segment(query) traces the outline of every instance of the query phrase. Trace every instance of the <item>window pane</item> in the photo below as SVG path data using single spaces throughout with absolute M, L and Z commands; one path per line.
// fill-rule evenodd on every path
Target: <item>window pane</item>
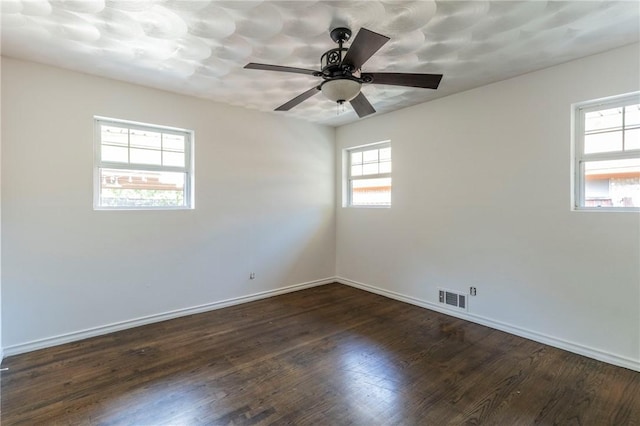
M 130 132 L 130 147 L 141 148 L 161 149 L 161 133 L 141 130 L 131 129 Z
M 388 148 L 383 148 L 379 150 L 379 157 L 380 161 L 386 160 L 390 160 L 391 158 L 391 147 L 386 147 Z
M 351 164 L 354 165 L 358 164 L 362 164 L 362 152 L 354 152 L 356 153 L 351 153 Z
M 362 167 L 362 174 L 365 175 L 378 174 L 378 163 L 371 163 L 369 164 L 364 164 Z
M 105 145 L 101 147 L 101 161 L 111 162 L 128 163 L 128 149 L 125 147 L 120 147 Z
M 101 140 L 102 144 L 116 145 L 123 146 L 128 146 L 128 129 L 118 127 L 101 125 Z
M 362 174 L 362 165 L 356 165 L 351 167 L 351 176 L 361 176 Z
M 138 164 L 161 165 L 161 151 L 157 150 L 141 149 L 130 149 L 130 162 L 133 163 Z
M 351 204 L 357 206 L 386 206 L 391 204 L 391 178 L 375 178 L 373 179 L 364 179 L 352 181 L 352 191 Z
M 640 149 L 640 128 L 636 128 L 638 129 L 625 130 L 625 150 L 631 150 Z
M 162 146 L 163 150 L 168 150 L 173 151 L 184 152 L 185 140 L 184 136 L 180 135 L 167 134 L 163 134 Z
M 611 129 L 621 129 L 622 125 L 622 108 L 615 108 L 591 112 L 587 112 L 585 115 L 585 131 L 588 132 L 596 130 Z
M 136 171 L 131 170 L 100 169 L 100 205 L 106 207 L 185 207 L 184 195 L 185 183 L 185 173 L 167 172 Z
M 371 150 L 362 152 L 362 153 L 363 162 L 367 163 L 368 162 L 377 162 L 378 160 L 378 149 L 374 149 L 376 150 Z
M 609 160 L 603 161 L 592 161 L 584 163 L 585 191 L 585 207 L 640 207 L 640 158 L 636 159 Z
M 163 165 L 167 166 L 171 166 L 184 167 L 185 165 L 185 153 L 168 152 L 164 151 L 163 154 Z
M 381 162 L 379 165 L 379 172 L 382 173 L 391 173 L 392 169 L 391 168 L 391 161 L 384 161 L 386 162 Z
M 640 105 L 633 105 L 625 107 L 625 126 L 640 125 Z
M 617 131 L 611 132 L 589 134 L 585 135 L 584 152 L 586 154 L 602 152 L 621 151 L 622 149 L 622 131 Z

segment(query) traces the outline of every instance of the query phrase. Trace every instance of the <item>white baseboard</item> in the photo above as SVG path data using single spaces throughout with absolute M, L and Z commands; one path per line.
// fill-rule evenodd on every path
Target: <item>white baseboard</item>
M 405 295 L 341 277 L 335 277 L 335 281 L 340 283 L 414 305 L 479 324 L 515 335 L 601 361 L 618 366 L 637 371 L 640 371 L 640 360 L 624 357 L 597 349 L 588 347 L 580 344 L 518 327 L 478 315 L 462 312 L 453 311 L 435 303 L 430 302 Z
M 453 311 L 434 303 L 341 277 L 332 277 L 324 279 L 307 282 L 267 291 L 192 307 L 91 328 L 10 346 L 0 349 L 0 361 L 6 356 L 10 356 L 110 333 L 126 329 L 185 316 L 209 311 L 304 289 L 336 282 L 448 315 L 466 320 L 545 344 L 601 361 L 640 372 L 640 360 L 624 357 L 544 334 L 518 327 L 478 315 L 462 312 Z
M 105 325 L 28 342 L 10 346 L 3 348 L 4 355 L 10 356 L 67 343 L 73 342 L 122 330 L 190 315 L 196 314 L 275 296 L 335 282 L 335 278 L 316 280 L 252 294 L 196 306 L 138 318 Z

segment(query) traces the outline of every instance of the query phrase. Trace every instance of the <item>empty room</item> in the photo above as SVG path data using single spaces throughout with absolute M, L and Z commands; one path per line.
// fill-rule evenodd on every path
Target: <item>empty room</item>
M 4 425 L 530 425 L 640 425 L 640 1 L 425 1 L 1 0 L 0 279 L 0 422 Z

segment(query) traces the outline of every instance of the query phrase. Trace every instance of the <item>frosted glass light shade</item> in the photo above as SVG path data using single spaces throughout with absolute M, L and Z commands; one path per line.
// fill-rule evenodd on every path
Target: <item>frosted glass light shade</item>
M 349 101 L 356 97 L 360 93 L 361 83 L 350 79 L 345 78 L 343 79 L 329 80 L 322 84 L 321 90 L 325 97 L 335 102 Z

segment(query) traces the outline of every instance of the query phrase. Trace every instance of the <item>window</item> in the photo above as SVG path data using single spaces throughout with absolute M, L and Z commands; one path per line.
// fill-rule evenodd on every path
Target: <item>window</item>
M 347 150 L 348 170 L 348 205 L 355 206 L 385 207 L 391 205 L 391 147 L 390 142 L 385 142 Z
M 576 174 L 575 185 L 575 207 L 579 209 L 599 210 L 621 210 L 640 211 L 640 92 L 629 95 L 581 104 L 575 110 L 576 123 L 575 170 Z
M 193 177 L 192 154 L 193 132 L 186 130 L 97 117 L 94 122 L 95 128 L 94 201 L 94 209 L 188 209 L 193 207 Z

